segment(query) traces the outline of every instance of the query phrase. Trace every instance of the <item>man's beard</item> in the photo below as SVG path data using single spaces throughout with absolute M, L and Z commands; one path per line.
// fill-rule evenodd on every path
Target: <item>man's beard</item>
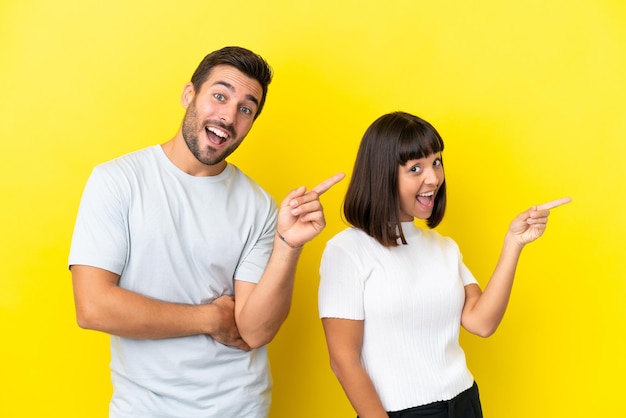
M 199 123 L 195 106 L 195 102 L 192 101 L 185 114 L 182 127 L 182 135 L 189 149 L 198 161 L 208 166 L 217 165 L 223 161 L 238 148 L 242 140 L 234 142 L 228 147 L 222 150 L 220 155 L 217 149 L 209 145 L 204 152 L 200 148 L 200 141 L 198 137 L 198 133 L 204 125 Z M 234 129 L 216 121 L 214 124 L 221 127 L 226 130 L 231 134 L 232 139 L 235 135 Z

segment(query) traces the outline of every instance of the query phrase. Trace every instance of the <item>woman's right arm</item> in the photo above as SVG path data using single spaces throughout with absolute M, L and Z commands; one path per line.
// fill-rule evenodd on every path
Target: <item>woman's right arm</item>
M 329 352 L 331 367 L 343 388 L 350 402 L 360 418 L 389 418 L 369 376 L 361 364 L 360 356 L 363 338 L 363 321 L 334 318 L 322 318 L 322 322 Z

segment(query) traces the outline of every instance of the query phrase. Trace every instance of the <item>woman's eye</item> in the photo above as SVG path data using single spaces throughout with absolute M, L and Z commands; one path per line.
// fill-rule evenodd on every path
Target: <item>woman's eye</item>
M 415 173 L 419 172 L 421 168 L 419 167 L 421 166 L 415 166 L 411 167 L 410 171 Z
M 433 164 L 435 166 L 442 166 L 443 164 L 442 159 L 436 159 Z

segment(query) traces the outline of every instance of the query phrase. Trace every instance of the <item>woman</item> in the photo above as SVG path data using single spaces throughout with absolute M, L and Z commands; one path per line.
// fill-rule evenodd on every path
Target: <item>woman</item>
M 535 240 L 544 232 L 550 209 L 571 201 L 566 198 L 531 208 L 517 216 L 510 224 L 499 260 L 484 293 L 464 264 L 456 242 L 430 229 L 417 228 L 413 223 L 415 218 L 425 220 L 429 228 L 435 228 L 442 220 L 446 204 L 446 187 L 442 155 L 444 144 L 439 134 L 428 122 L 407 113 L 396 112 L 379 117 L 367 130 L 361 142 L 344 204 L 345 218 L 353 226 L 341 232 L 328 242 L 322 258 L 320 273 L 319 307 L 330 355 L 331 367 L 360 418 L 393 417 L 482 417 L 478 390 L 458 342 L 460 325 L 474 334 L 486 337 L 494 332 L 502 319 L 509 299 L 517 263 L 523 246 Z

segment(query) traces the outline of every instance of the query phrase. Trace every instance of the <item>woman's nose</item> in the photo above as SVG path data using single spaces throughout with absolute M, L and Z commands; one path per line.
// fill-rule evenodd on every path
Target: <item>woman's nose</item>
M 431 185 L 438 186 L 439 182 L 439 177 L 435 171 L 434 168 L 430 167 L 432 168 L 427 169 L 425 175 L 425 183 L 429 185 Z

